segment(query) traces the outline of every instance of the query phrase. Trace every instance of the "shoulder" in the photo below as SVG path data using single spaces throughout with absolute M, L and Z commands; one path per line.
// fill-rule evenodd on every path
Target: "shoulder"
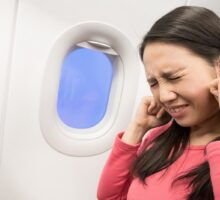
M 161 134 L 167 130 L 171 125 L 172 124 L 172 120 L 168 122 L 168 123 L 161 126 L 150 129 L 145 135 L 143 139 L 139 149 L 137 153 L 138 155 L 146 148 L 148 144 Z

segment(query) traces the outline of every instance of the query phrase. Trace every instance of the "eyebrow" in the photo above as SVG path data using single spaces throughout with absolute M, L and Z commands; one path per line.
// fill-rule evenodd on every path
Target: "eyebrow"
M 179 69 L 171 71 L 163 72 L 161 73 L 161 77 L 166 78 L 167 78 L 173 75 L 173 74 L 177 74 L 176 73 L 184 70 L 186 68 L 179 68 Z M 151 83 L 155 81 L 155 78 L 153 77 L 148 77 L 147 80 L 147 82 Z

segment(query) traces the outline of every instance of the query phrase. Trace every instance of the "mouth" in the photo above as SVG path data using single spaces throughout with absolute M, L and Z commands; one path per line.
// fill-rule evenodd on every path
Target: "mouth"
M 180 105 L 178 106 L 174 106 L 166 108 L 166 111 L 174 118 L 183 117 L 184 113 L 185 115 L 186 107 L 187 109 L 188 105 Z

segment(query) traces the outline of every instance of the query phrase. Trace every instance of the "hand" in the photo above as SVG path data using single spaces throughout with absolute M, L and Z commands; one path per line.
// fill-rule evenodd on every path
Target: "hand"
M 171 117 L 159 103 L 155 101 L 153 97 L 151 96 L 147 96 L 149 97 L 143 97 L 140 103 L 135 116 L 134 120 L 138 125 L 143 127 L 144 129 L 148 130 L 155 127 L 162 125 L 170 121 Z
M 218 63 L 215 67 L 216 72 L 217 76 L 217 79 L 213 80 L 210 85 L 210 92 L 212 93 L 219 104 L 219 108 L 220 106 L 220 61 L 218 61 Z
M 155 127 L 160 126 L 167 123 L 171 120 L 171 116 L 164 110 L 160 104 L 155 101 L 153 97 L 143 97 L 139 105 L 135 116 L 133 120 L 129 125 L 122 138 L 123 141 L 128 143 L 133 144 L 140 142 L 142 138 L 148 130 Z

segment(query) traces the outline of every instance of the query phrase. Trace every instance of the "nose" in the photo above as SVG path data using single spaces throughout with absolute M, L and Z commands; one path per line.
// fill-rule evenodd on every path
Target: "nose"
M 177 98 L 177 94 L 176 93 L 173 89 L 168 87 L 164 85 L 163 87 L 162 85 L 159 89 L 159 96 L 160 102 L 164 104 L 165 103 L 171 102 L 172 101 L 176 99 Z

